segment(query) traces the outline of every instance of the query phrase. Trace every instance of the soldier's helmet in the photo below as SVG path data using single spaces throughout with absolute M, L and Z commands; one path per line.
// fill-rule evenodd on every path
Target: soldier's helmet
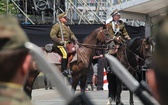
M 161 18 L 157 25 L 158 25 L 158 27 L 156 35 L 156 40 L 155 38 L 156 42 L 155 48 L 154 59 L 155 63 L 160 69 L 163 73 L 167 73 L 168 75 L 168 16 L 163 17 L 165 18 Z
M 111 14 L 112 17 L 116 15 L 121 15 L 118 9 L 115 9 Z
M 17 49 L 24 48 L 25 41 L 26 42 L 28 42 L 29 41 L 25 33 L 22 28 L 21 28 L 17 19 L 18 18 L 12 17 L 14 16 L 4 15 L 0 15 L 0 51 L 12 50 Z
M 68 15 L 64 12 L 62 13 L 57 16 L 59 19 L 67 16 Z

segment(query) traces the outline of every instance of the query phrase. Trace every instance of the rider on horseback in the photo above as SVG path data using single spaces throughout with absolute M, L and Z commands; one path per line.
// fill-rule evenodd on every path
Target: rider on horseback
M 52 27 L 50 34 L 50 36 L 54 44 L 54 51 L 58 52 L 62 57 L 61 62 L 61 70 L 64 76 L 65 76 L 71 75 L 71 73 L 69 69 L 68 67 L 67 69 L 67 63 L 68 63 L 67 59 L 68 59 L 67 49 L 65 48 L 67 44 L 72 42 L 73 41 L 77 43 L 78 43 L 78 41 L 74 34 L 69 27 L 64 24 L 67 22 L 66 17 L 66 13 L 62 13 L 57 16 L 59 20 L 58 19 L 59 23 L 54 24 Z
M 116 9 L 112 12 L 111 16 L 112 15 L 113 20 L 111 21 L 107 24 L 107 29 L 110 34 L 111 38 L 114 39 L 114 43 L 113 41 L 114 48 L 107 53 L 111 54 L 116 54 L 118 50 L 119 46 L 121 43 L 131 39 L 127 32 L 123 21 L 119 20 L 120 18 L 120 14 L 118 10 Z

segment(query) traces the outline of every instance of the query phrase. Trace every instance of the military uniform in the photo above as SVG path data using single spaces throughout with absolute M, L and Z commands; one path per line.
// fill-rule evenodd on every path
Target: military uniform
M 28 52 L 24 46 L 25 43 L 29 41 L 26 35 L 20 26 L 17 19 L 11 16 L 5 15 L 0 15 L 0 53 L 3 54 L 7 52 L 11 52 L 20 49 L 24 49 Z M 5 80 L 7 81 L 3 82 L 6 75 L 6 78 L 11 78 L 6 74 L 0 74 L 5 76 L 2 77 L 1 75 L 0 89 L 0 105 L 32 105 L 31 102 L 31 101 L 25 93 L 22 88 L 24 87 L 18 84 L 20 83 L 14 82 L 12 81 L 14 80 L 9 81 Z M 9 71 L 6 73 L 9 73 L 10 72 L 9 69 L 2 66 L 1 71 L 1 72 L 5 71 Z M 4 60 L 2 60 L 0 65 L 7 62 L 8 63 L 7 61 L 11 61 L 8 59 Z M 16 69 L 17 68 L 13 68 L 13 71 L 10 68 L 11 72 L 11 73 L 15 70 L 15 72 L 19 72 L 14 69 Z M 18 78 L 14 76 L 13 78 Z M 12 60 L 11 63 L 14 63 Z
M 120 36 L 125 39 L 125 38 L 129 36 L 127 32 L 123 21 L 119 20 L 118 22 L 112 21 L 107 24 L 107 27 L 110 34 L 112 38 L 115 38 L 116 36 Z
M 62 22 L 58 23 L 57 23 L 54 25 L 53 26 L 50 33 L 50 36 L 54 44 L 54 48 L 56 52 L 57 52 L 62 56 L 61 65 L 61 69 L 64 75 L 64 71 L 65 72 L 67 73 L 66 68 L 67 70 L 66 66 L 67 68 L 67 61 L 68 55 L 67 57 L 67 52 L 64 46 L 69 42 L 73 41 L 72 40 L 76 42 L 77 42 L 77 39 L 73 33 L 68 26 L 67 26 Z M 62 13 L 58 15 L 59 20 L 60 19 L 66 17 L 66 13 Z M 62 36 L 63 34 L 63 38 L 62 40 Z
M 0 83 L 0 105 L 32 105 L 32 104 L 30 100 L 23 90 L 22 91 L 22 87 L 20 85 L 8 83 Z
M 62 41 L 62 37 L 61 33 L 60 26 L 62 27 L 62 32 L 65 43 L 71 42 L 72 40 L 76 41 L 77 39 L 73 33 L 68 26 L 67 26 L 63 23 L 59 23 L 61 24 L 57 23 L 54 25 L 53 26 L 50 33 L 51 40 L 52 38 L 54 43 L 54 45 L 55 47 L 62 44 L 60 42 Z M 55 40 L 53 39 L 57 39 L 58 40 Z
M 107 29 L 110 34 L 111 38 L 115 40 L 112 42 L 111 41 L 111 46 L 115 46 L 114 48 L 110 49 L 108 53 L 110 54 L 114 54 L 117 53 L 119 46 L 121 43 L 127 41 L 125 40 L 130 40 L 130 38 L 127 32 L 123 21 L 119 20 L 117 20 L 121 17 L 117 17 L 117 19 L 114 19 L 115 17 L 113 16 L 118 15 L 120 16 L 120 14 L 117 9 L 113 11 L 111 15 L 112 15 L 113 19 L 113 20 L 108 23 L 107 25 Z

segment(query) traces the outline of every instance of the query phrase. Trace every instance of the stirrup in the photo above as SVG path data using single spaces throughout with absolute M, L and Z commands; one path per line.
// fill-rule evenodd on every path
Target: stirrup
M 72 72 L 69 68 L 68 70 L 65 70 L 61 73 L 66 77 L 72 77 Z

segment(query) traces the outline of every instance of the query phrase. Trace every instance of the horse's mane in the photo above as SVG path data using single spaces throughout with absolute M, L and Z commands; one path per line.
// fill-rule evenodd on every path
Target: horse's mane
M 141 37 L 137 37 L 133 39 L 126 44 L 129 46 L 127 46 L 131 51 L 135 51 L 140 45 L 142 42 L 143 38 Z
M 98 31 L 99 33 L 102 28 L 101 26 L 100 28 L 98 28 L 93 31 L 84 39 L 83 43 L 90 43 L 91 45 L 92 41 L 94 41 L 97 37 Z

